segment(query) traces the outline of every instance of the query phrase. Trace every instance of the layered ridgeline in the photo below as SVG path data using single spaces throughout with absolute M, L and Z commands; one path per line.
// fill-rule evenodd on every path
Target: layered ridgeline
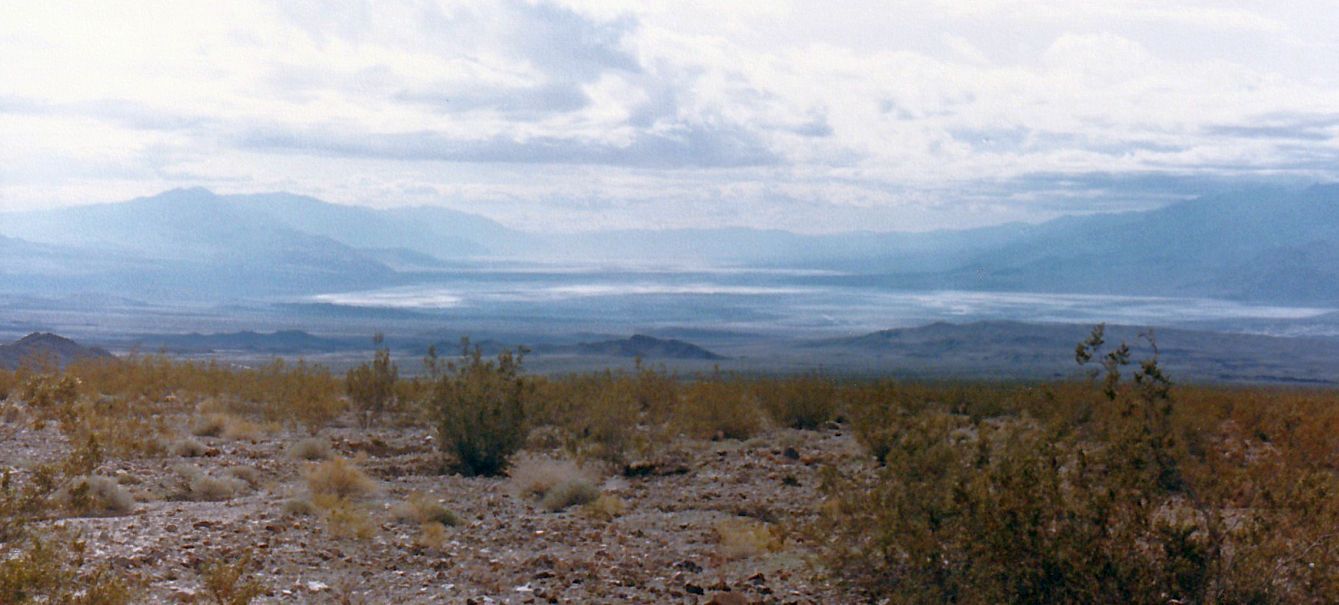
M 1250 190 L 1182 202 L 1151 211 L 1067 217 L 1035 225 L 1013 224 L 973 230 L 918 233 L 850 233 L 818 236 L 744 228 L 544 234 L 517 231 L 476 215 L 438 208 L 375 209 L 335 204 L 292 194 L 217 195 L 203 189 L 182 189 L 126 202 L 31 212 L 0 212 L 0 293 L 104 292 L 143 297 L 197 297 L 210 300 L 398 285 L 482 259 L 528 261 L 587 260 L 656 265 L 698 264 L 829 269 L 850 275 L 812 278 L 813 282 L 913 289 L 950 289 L 1205 296 L 1288 303 L 1331 303 L 1339 301 L 1339 185 L 1304 188 Z

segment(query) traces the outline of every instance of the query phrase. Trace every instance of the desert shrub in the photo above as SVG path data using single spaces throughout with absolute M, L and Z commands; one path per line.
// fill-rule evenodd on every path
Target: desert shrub
M 799 377 L 762 381 L 757 388 L 763 407 L 775 423 L 781 426 L 798 429 L 815 429 L 837 417 L 839 405 L 837 384 L 832 379 L 818 375 L 808 375 Z
M 104 566 L 86 566 L 84 562 L 85 544 L 78 539 L 60 532 L 53 532 L 45 535 L 29 535 L 18 541 L 5 544 L 8 551 L 5 557 L 0 559 L 0 603 L 19 605 L 42 603 L 101 605 L 120 605 L 132 602 L 134 595 L 130 583 Z
M 442 523 L 433 521 L 420 524 L 420 532 L 415 536 L 415 544 L 422 548 L 441 549 L 447 540 L 447 535 L 446 526 Z
M 0 401 L 5 401 L 9 399 L 11 393 L 15 391 L 18 381 L 16 373 L 8 370 L 0 369 Z
M 583 506 L 582 512 L 595 519 L 603 521 L 610 521 L 622 515 L 626 512 L 627 506 L 626 502 L 622 499 L 609 494 L 601 494 L 596 498 Z
M 189 426 L 189 430 L 192 435 L 200 437 L 220 437 L 229 424 L 231 418 L 225 414 L 217 413 L 211 413 L 195 418 Z
M 560 483 L 580 479 L 591 480 L 590 474 L 575 461 L 570 459 L 528 455 L 522 455 L 508 470 L 509 482 L 514 493 L 523 498 L 540 498 Z
M 720 553 L 729 559 L 753 558 L 772 552 L 779 551 L 782 547 L 782 539 L 769 524 L 759 520 L 743 517 L 737 517 L 717 522 L 713 528 L 718 538 Z
M 324 460 L 330 457 L 332 453 L 330 444 L 327 440 L 314 437 L 300 440 L 293 444 L 288 451 L 290 457 L 300 460 L 313 461 Z
M 175 441 L 172 445 L 171 450 L 172 454 L 179 457 L 198 457 L 203 456 L 207 453 L 208 449 L 204 444 L 194 439 L 186 438 Z
M 445 526 L 456 526 L 459 522 L 458 517 L 439 502 L 420 492 L 414 492 L 404 501 L 392 507 L 392 514 L 397 520 L 410 521 L 420 524 L 436 523 Z
M 695 438 L 710 439 L 722 438 L 731 439 L 747 439 L 762 429 L 761 412 L 756 398 L 744 382 L 717 375 L 691 383 L 682 389 L 682 400 L 673 419 L 683 432 Z
M 221 501 L 230 499 L 240 492 L 246 489 L 248 485 L 246 481 L 233 477 L 218 477 L 205 473 L 200 473 L 188 481 L 189 493 L 192 500 L 203 501 Z
M 458 470 L 470 475 L 497 475 L 505 470 L 511 457 L 523 444 L 526 433 L 525 411 L 527 402 L 533 391 L 532 381 L 521 374 L 524 350 L 516 352 L 504 351 L 495 360 L 484 360 L 478 347 L 470 351 L 466 342 L 466 351 L 457 362 L 450 363 L 438 378 L 426 405 L 437 429 L 438 447 L 455 456 Z
M 324 493 L 313 496 L 312 502 L 332 536 L 339 538 L 345 538 L 368 539 L 374 534 L 374 527 L 366 510 L 358 503 L 347 497 L 337 495 L 330 493 Z
M 296 516 L 310 516 L 314 515 L 318 512 L 315 506 L 310 499 L 299 497 L 285 499 L 282 509 L 285 514 Z
M 349 370 L 346 375 L 346 390 L 353 404 L 360 426 L 366 428 L 375 422 L 393 406 L 395 399 L 398 370 L 395 364 L 391 361 L 389 349 L 382 345 L 382 335 L 377 333 L 373 341 L 378 346 L 372 361 Z
M 73 403 L 79 396 L 82 383 L 77 376 L 67 373 L 36 373 L 28 376 L 19 385 L 18 396 L 30 407 L 40 411 L 48 410 Z
M 878 385 L 879 398 L 862 398 L 855 431 L 882 463 L 882 468 L 825 469 L 822 487 L 825 503 L 812 533 L 833 576 L 872 599 L 896 603 L 1138 603 L 1321 602 L 1339 586 L 1339 502 L 1339 479 L 1324 459 L 1305 461 L 1292 448 L 1302 445 L 1322 451 L 1339 446 L 1339 436 L 1314 433 L 1287 419 L 1298 411 L 1278 394 L 1252 402 L 1219 388 L 1220 401 L 1179 400 L 1154 356 L 1135 366 L 1125 345 L 1104 351 L 1099 330 L 1078 350 L 1079 361 L 1100 363 L 1089 388 L 1013 386 L 1011 394 L 992 396 L 1001 411 L 993 417 L 966 413 L 950 387 Z M 1322 426 L 1334 426 L 1335 409 L 1306 408 Z M 1267 425 L 1268 443 L 1249 432 Z M 1256 419 L 1241 422 L 1245 406 Z
M 530 456 L 520 458 L 509 470 L 510 480 L 513 489 L 520 497 L 537 499 L 542 507 L 550 511 L 559 511 L 571 506 L 589 503 L 599 497 L 600 491 L 594 484 L 596 479 L 593 472 L 580 466 L 573 460 Z
M 230 563 L 221 558 L 201 566 L 200 575 L 205 593 L 211 602 L 217 605 L 247 605 L 265 593 L 265 587 L 254 578 L 251 570 L 252 564 L 250 554 L 245 554 L 240 558 Z
M 640 430 L 643 413 L 636 394 L 636 379 L 624 374 L 606 372 L 572 375 L 541 381 L 527 411 L 527 418 L 532 425 L 539 427 L 546 425 L 557 428 L 563 439 L 561 446 L 571 454 L 580 458 L 602 460 L 622 465 L 628 452 L 645 447 Z
M 326 461 L 309 465 L 304 471 L 308 488 L 313 495 L 346 498 L 362 497 L 370 494 L 376 490 L 377 484 L 361 470 L 344 458 L 334 458 Z
M 80 515 L 97 514 L 123 515 L 130 512 L 134 505 L 134 497 L 112 478 L 99 475 L 91 475 L 74 478 L 61 492 L 60 497 L 67 510 Z
M 243 481 L 251 488 L 257 488 L 260 484 L 260 473 L 256 468 L 249 466 L 231 466 L 224 471 L 225 475 L 231 478 Z
M 584 505 L 595 501 L 601 493 L 598 487 L 583 479 L 578 478 L 560 483 L 549 490 L 544 494 L 540 502 L 541 506 L 548 511 L 557 512 L 572 506 Z

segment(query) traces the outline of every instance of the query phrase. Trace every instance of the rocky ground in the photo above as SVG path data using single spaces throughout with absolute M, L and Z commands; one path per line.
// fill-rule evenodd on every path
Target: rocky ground
M 826 580 L 812 564 L 813 547 L 798 528 L 817 511 L 819 470 L 829 464 L 860 464 L 858 448 L 841 426 L 818 431 L 775 430 L 747 441 L 679 441 L 627 469 L 606 468 L 600 475 L 599 488 L 623 509 L 600 513 L 584 506 L 553 512 L 520 495 L 507 478 L 471 478 L 439 473 L 440 459 L 426 430 L 331 428 L 322 433 L 336 455 L 352 460 L 376 481 L 376 488 L 358 502 L 371 530 L 363 537 L 341 534 L 325 516 L 293 509 L 291 502 L 305 498 L 304 462 L 289 455 L 289 447 L 304 436 L 278 431 L 245 438 L 195 437 L 204 450 L 105 462 L 98 472 L 112 476 L 136 498 L 128 513 L 54 521 L 83 532 L 94 562 L 106 562 L 138 582 L 144 602 L 207 602 L 200 571 L 207 564 L 250 560 L 249 573 L 265 587 L 257 602 L 371 603 L 826 603 L 855 601 Z M 60 458 L 68 447 L 58 431 L 12 423 L 0 425 L 0 462 L 15 469 Z M 393 510 L 416 491 L 438 501 L 459 518 L 438 540 L 424 542 L 418 523 L 399 520 Z M 211 476 L 247 479 L 234 495 L 203 502 L 185 486 L 192 467 Z M 742 540 L 723 534 L 732 526 L 765 527 L 764 538 Z

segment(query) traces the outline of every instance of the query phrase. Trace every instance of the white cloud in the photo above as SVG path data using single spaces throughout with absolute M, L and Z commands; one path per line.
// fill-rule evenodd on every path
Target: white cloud
M 1125 0 L 1104 3 L 1004 0 L 709 3 L 420 1 L 317 5 L 252 1 L 208 4 L 172 2 L 5 3 L 0 12 L 0 209 L 115 200 L 172 186 L 203 185 L 226 191 L 289 189 L 355 204 L 444 203 L 541 228 L 727 223 L 820 230 L 851 228 L 930 228 L 1109 208 L 1119 198 L 1138 204 L 1184 194 L 1197 183 L 1265 175 L 1331 180 L 1339 155 L 1339 45 L 1330 33 L 1339 20 L 1324 1 L 1281 3 Z

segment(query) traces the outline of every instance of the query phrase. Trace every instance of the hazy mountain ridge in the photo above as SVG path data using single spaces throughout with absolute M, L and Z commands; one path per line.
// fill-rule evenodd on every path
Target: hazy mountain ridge
M 946 289 L 1204 296 L 1292 303 L 1337 303 L 1339 294 L 1339 186 L 1327 185 L 1298 190 L 1260 189 L 1201 198 L 1149 211 L 1066 217 L 1035 225 L 1009 224 L 971 230 L 922 233 L 857 232 L 831 235 L 804 235 L 784 231 L 741 228 L 609 231 L 575 234 L 535 234 L 512 230 L 486 218 L 453 210 L 426 207 L 382 209 L 339 205 L 291 194 L 216 195 L 204 189 L 181 189 L 127 202 L 0 215 L 0 270 L 13 288 L 45 291 L 77 289 L 140 293 L 146 284 L 177 295 L 235 298 L 276 293 L 301 293 L 397 285 L 415 273 L 449 271 L 457 264 L 486 258 L 528 261 L 582 260 L 670 265 L 693 264 L 825 269 L 850 275 L 812 278 L 812 283 L 913 289 Z
M 25 363 L 42 363 L 50 361 L 62 366 L 80 359 L 112 357 L 106 350 L 96 347 L 85 347 L 69 339 L 50 333 L 38 333 L 34 332 L 11 344 L 0 344 L 0 369 L 15 370 Z

